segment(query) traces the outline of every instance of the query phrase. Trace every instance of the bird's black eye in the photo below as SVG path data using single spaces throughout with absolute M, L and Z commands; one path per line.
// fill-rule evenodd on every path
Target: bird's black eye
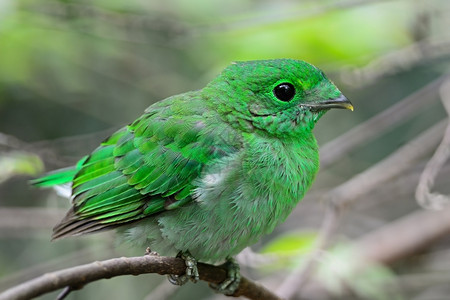
M 281 83 L 274 88 L 273 92 L 277 99 L 281 100 L 282 101 L 287 102 L 293 99 L 296 93 L 295 88 L 291 83 Z

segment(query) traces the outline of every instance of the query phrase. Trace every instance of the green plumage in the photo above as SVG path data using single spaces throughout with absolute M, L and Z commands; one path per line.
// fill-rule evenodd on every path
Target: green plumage
M 305 62 L 287 59 L 233 63 L 203 89 L 171 97 L 150 106 L 140 118 L 107 139 L 92 153 L 81 160 L 76 167 L 55 172 L 33 182 L 40 187 L 71 183 L 73 204 L 66 216 L 54 229 L 54 239 L 117 227 L 122 237 L 167 255 L 187 250 L 200 261 L 218 261 L 235 254 L 267 233 L 286 218 L 312 183 L 319 165 L 317 144 L 312 132 L 315 122 L 330 108 L 352 108 L 351 104 L 320 70 Z

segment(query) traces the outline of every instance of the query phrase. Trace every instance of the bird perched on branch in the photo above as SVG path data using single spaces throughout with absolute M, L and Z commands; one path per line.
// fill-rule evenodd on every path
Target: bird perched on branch
M 179 254 L 185 259 L 187 267 L 186 276 L 171 276 L 171 282 L 182 284 L 189 278 L 195 281 L 198 277 L 196 260 L 216 263 L 228 259 L 231 277 L 217 288 L 224 293 L 232 293 L 239 282 L 238 266 L 230 258 L 273 230 L 275 226 L 283 222 L 311 185 L 319 168 L 318 146 L 312 131 L 316 122 L 331 108 L 353 109 L 352 104 L 324 74 L 321 70 L 303 61 L 288 59 L 277 59 L 233 63 L 203 89 L 173 96 L 152 105 L 135 121 L 114 133 L 90 154 L 82 158 L 75 167 L 54 171 L 32 183 L 42 187 L 71 184 L 72 206 L 53 232 L 53 239 L 116 228 L 124 239 L 166 255 Z

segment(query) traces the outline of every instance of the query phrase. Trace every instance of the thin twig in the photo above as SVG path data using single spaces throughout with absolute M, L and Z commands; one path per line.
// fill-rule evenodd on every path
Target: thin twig
M 159 45 L 162 46 L 168 44 L 167 38 L 158 42 L 149 38 L 148 34 L 142 34 L 148 32 L 162 31 L 161 28 L 164 28 L 165 35 L 172 39 L 179 39 L 184 40 L 194 35 L 196 36 L 211 33 L 223 32 L 237 30 L 241 30 L 249 27 L 262 26 L 294 20 L 298 21 L 304 19 L 316 17 L 333 11 L 368 5 L 379 2 L 385 2 L 388 0 L 340 0 L 342 1 L 324 2 L 320 2 L 319 5 L 311 6 L 294 6 L 280 14 L 274 13 L 268 15 L 266 11 L 246 16 L 245 21 L 240 18 L 232 18 L 230 22 L 226 20 L 221 22 L 219 18 L 213 18 L 211 24 L 202 22 L 201 26 L 195 23 L 188 23 L 173 19 L 161 18 L 138 14 L 118 12 L 104 9 L 91 5 L 73 3 L 63 4 L 56 2 L 49 4 L 33 7 L 34 10 L 40 11 L 50 16 L 63 18 L 68 15 L 73 16 L 92 19 L 101 21 L 116 29 L 113 33 L 104 31 L 94 27 L 87 27 L 77 28 L 77 31 L 90 35 L 101 37 L 103 39 L 111 39 L 130 43 Z
M 105 243 L 97 246 L 84 247 L 60 256 L 56 256 L 50 260 L 44 261 L 34 265 L 31 265 L 25 268 L 17 270 L 14 272 L 10 272 L 0 278 L 0 291 L 6 290 L 9 287 L 17 285 L 25 281 L 59 268 L 66 268 L 72 265 L 84 264 L 91 261 L 113 257 L 117 255 L 114 248 L 107 244 L 109 241 L 105 239 Z M 107 237 L 109 235 L 102 234 L 103 238 Z M 47 240 L 49 240 L 48 234 L 46 236 Z M 100 237 L 96 237 L 98 240 Z
M 328 196 L 340 207 L 344 207 L 361 198 L 366 194 L 383 183 L 399 176 L 404 172 L 409 169 L 418 161 L 432 151 L 440 141 L 446 126 L 448 120 L 443 120 L 432 127 L 384 159 L 368 169 L 358 174 L 349 180 L 335 188 L 329 191 Z
M 24 142 L 13 136 L 5 134 L 0 132 L 0 150 L 2 146 L 8 150 L 13 149 L 17 150 L 18 149 L 22 150 L 27 147 L 28 144 Z
M 361 88 L 363 86 L 375 81 L 384 76 L 397 73 L 406 69 L 410 69 L 416 65 L 423 64 L 427 61 L 438 58 L 447 56 L 450 52 L 450 35 L 441 35 L 426 38 L 400 49 L 389 52 L 385 55 L 379 57 L 373 60 L 367 65 L 361 68 L 346 71 L 341 73 L 341 80 L 348 85 Z
M 124 257 L 95 262 L 45 274 L 41 276 L 18 285 L 7 290 L 0 294 L 0 300 L 15 300 L 28 299 L 39 296 L 52 291 L 67 287 L 79 287 L 100 279 L 106 279 L 123 275 L 137 275 L 151 273 L 181 275 L 185 273 L 186 266 L 183 260 L 179 258 L 146 255 L 139 257 Z M 258 299 L 279 300 L 281 299 L 260 285 L 242 276 L 240 284 L 233 297 L 243 296 L 249 299 Z M 227 275 L 227 271 L 221 267 L 200 263 L 198 265 L 201 280 L 213 283 L 220 283 L 226 279 Z
M 381 135 L 385 132 L 392 129 L 396 125 L 412 117 L 431 104 L 433 99 L 437 95 L 439 86 L 444 82 L 450 78 L 450 75 L 443 75 L 397 103 L 361 124 L 351 129 L 337 138 L 322 146 L 320 150 L 321 164 L 321 169 L 323 170 L 333 163 L 338 160 L 350 151 L 367 142 Z
M 343 276 L 343 278 L 335 278 L 337 282 L 345 286 L 346 292 L 351 292 L 352 284 L 348 279 L 353 278 L 365 270 L 379 264 L 391 264 L 400 260 L 411 256 L 433 245 L 433 243 L 447 237 L 450 233 L 450 208 L 440 211 L 418 210 L 398 220 L 394 221 L 367 234 L 354 242 L 347 245 L 348 252 L 353 259 L 344 262 L 347 269 L 345 273 L 336 274 L 336 276 Z M 321 299 L 329 290 L 326 285 L 326 281 L 314 280 L 308 288 L 302 290 L 303 299 Z M 387 281 L 379 288 L 386 292 L 392 288 L 398 288 L 399 283 L 395 281 Z M 338 299 L 347 299 L 344 294 L 340 294 Z M 326 269 L 330 266 L 325 264 L 322 267 Z
M 317 261 L 318 256 L 330 239 L 339 222 L 339 211 L 356 200 L 362 198 L 366 194 L 383 183 L 398 176 L 411 167 L 413 162 L 418 160 L 431 151 L 439 141 L 447 121 L 443 120 L 423 133 L 418 137 L 369 169 L 358 174 L 344 183 L 329 191 L 324 198 L 333 203 L 330 204 L 332 209 L 325 217 L 320 234 L 320 238 L 315 249 L 306 262 L 297 269 L 290 273 L 286 280 L 290 282 L 290 287 L 283 285 L 277 292 L 287 298 L 291 296 L 297 291 L 299 286 L 303 286 L 314 268 Z M 295 289 L 290 288 L 295 287 Z
M 320 255 L 323 249 L 325 249 L 332 236 L 336 229 L 339 217 L 339 209 L 331 201 L 327 207 L 327 211 L 315 246 L 306 259 L 304 264 L 289 274 L 289 275 L 277 289 L 277 294 L 284 298 L 288 299 L 290 298 L 307 283 L 310 276 L 316 266 L 315 262 L 319 261 Z
M 71 286 L 68 286 L 64 288 L 57 297 L 56 300 L 62 300 L 66 298 L 70 293 L 71 291 L 72 293 L 73 289 Z
M 450 198 L 445 195 L 437 193 L 431 193 L 431 189 L 433 188 L 435 180 L 440 171 L 450 156 L 450 80 L 442 85 L 440 89 L 441 99 L 449 117 L 449 121 L 445 133 L 441 142 L 434 154 L 427 164 L 421 175 L 419 183 L 416 190 L 416 198 L 418 203 L 423 207 L 429 209 L 440 210 L 449 205 L 450 203 Z
M 392 263 L 417 252 L 422 249 L 430 246 L 433 242 L 450 234 L 450 207 L 440 211 L 428 211 L 420 210 L 412 213 L 400 219 L 390 223 L 366 235 L 355 243 L 354 247 L 365 262 L 373 262 L 387 264 Z

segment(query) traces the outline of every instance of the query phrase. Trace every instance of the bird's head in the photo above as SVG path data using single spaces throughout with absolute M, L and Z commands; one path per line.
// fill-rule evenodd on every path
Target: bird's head
M 229 66 L 202 91 L 222 117 L 233 125 L 245 131 L 261 131 L 273 135 L 291 136 L 300 134 L 306 130 L 311 131 L 316 121 L 327 111 L 332 108 L 341 108 L 353 110 L 352 104 L 324 74 L 321 70 L 303 61 L 288 59 L 276 59 L 233 63 Z

